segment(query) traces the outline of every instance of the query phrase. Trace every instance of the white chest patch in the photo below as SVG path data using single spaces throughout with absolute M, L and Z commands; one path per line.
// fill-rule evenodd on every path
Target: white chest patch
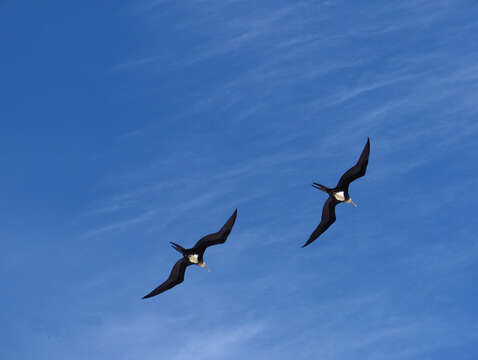
M 339 201 L 344 201 L 345 199 L 344 193 L 345 192 L 342 191 L 334 193 L 334 197 Z
M 188 255 L 188 258 L 191 263 L 197 264 L 199 262 L 198 259 L 198 255 L 196 254 L 192 254 L 194 255 Z

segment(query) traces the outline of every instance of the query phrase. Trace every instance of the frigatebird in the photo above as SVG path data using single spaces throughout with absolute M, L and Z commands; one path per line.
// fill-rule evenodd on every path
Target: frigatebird
M 191 265 L 197 265 L 208 270 L 205 262 L 203 258 L 205 250 L 210 246 L 226 243 L 225 242 L 228 236 L 231 231 L 236 219 L 237 213 L 237 208 L 232 215 L 218 232 L 207 235 L 197 241 L 193 248 L 187 249 L 173 242 L 170 242 L 172 247 L 184 256 L 176 262 L 172 269 L 168 279 L 148 294 L 143 297 L 143 299 L 150 298 L 170 289 L 184 281 L 185 272 L 187 267 Z
M 351 182 L 365 175 L 370 151 L 370 143 L 369 138 L 356 164 L 342 175 L 335 188 L 329 188 L 323 185 L 314 182 L 312 186 L 317 189 L 326 192 L 329 196 L 324 205 L 320 224 L 316 228 L 310 236 L 306 243 L 302 247 L 309 245 L 331 226 L 336 221 L 335 208 L 336 205 L 342 202 L 351 204 L 357 206 L 352 200 L 349 195 L 349 186 Z

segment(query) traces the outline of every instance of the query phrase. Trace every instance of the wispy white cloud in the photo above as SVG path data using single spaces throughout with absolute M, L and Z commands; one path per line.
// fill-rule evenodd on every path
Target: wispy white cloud
M 164 312 L 144 312 L 133 317 L 126 316 L 120 319 L 99 317 L 100 324 L 78 327 L 76 331 L 65 338 L 62 334 L 48 339 L 43 337 L 34 339 L 37 353 L 40 359 L 59 356 L 67 356 L 71 359 L 83 359 L 87 357 L 94 360 L 110 357 L 120 360 L 133 358 L 150 359 L 165 358 L 177 360 L 188 359 L 192 357 L 199 359 L 217 359 L 232 358 L 240 348 L 256 338 L 267 328 L 259 321 L 247 323 L 234 323 L 230 325 L 219 325 L 212 328 L 200 328 L 200 324 L 194 325 L 192 329 L 188 330 L 188 324 L 193 324 L 198 318 L 177 314 L 173 316 Z
M 240 348 L 246 346 L 249 341 L 254 339 L 266 329 L 263 324 L 248 324 L 230 329 L 217 329 L 213 331 L 209 331 L 192 337 L 173 357 L 174 360 L 185 360 L 193 357 L 199 360 L 206 359 L 215 359 L 236 358 L 238 352 L 244 351 Z
M 410 221 L 409 206 L 425 221 L 452 204 L 457 183 L 447 187 L 440 183 L 426 193 L 404 191 L 410 173 L 433 162 L 451 146 L 457 150 L 459 143 L 475 135 L 478 130 L 473 118 L 477 109 L 475 98 L 478 71 L 472 56 L 456 59 L 453 51 L 446 51 L 452 38 L 443 35 L 434 46 L 406 42 L 407 48 L 393 44 L 399 34 L 420 34 L 443 21 L 449 7 L 449 1 L 409 1 L 372 7 L 348 28 L 323 7 L 335 5 L 331 2 L 316 4 L 305 2 L 276 8 L 269 12 L 233 12 L 230 7 L 238 2 L 194 2 L 209 9 L 177 25 L 176 31 L 195 39 L 193 34 L 201 34 L 203 40 L 179 60 L 174 54 L 159 54 L 123 64 L 123 68 L 164 63 L 182 70 L 238 54 L 250 60 L 226 73 L 220 81 L 200 86 L 187 109 L 179 109 L 192 118 L 215 113 L 227 114 L 222 121 L 243 136 L 247 136 L 246 125 L 251 133 L 287 107 L 277 106 L 289 97 L 296 97 L 292 119 L 278 121 L 266 131 L 275 132 L 272 140 L 259 136 L 248 144 L 264 146 L 230 162 L 210 160 L 217 155 L 199 147 L 172 154 L 123 179 L 125 186 L 114 196 L 96 202 L 90 215 L 98 221 L 87 234 L 91 236 L 143 226 L 142 230 L 163 228 L 184 216 L 213 230 L 217 223 L 216 213 L 265 199 L 244 216 L 248 228 L 237 227 L 227 248 L 214 249 L 228 256 L 214 258 L 221 271 L 214 275 L 223 282 L 219 290 L 209 283 L 190 282 L 181 286 L 215 294 L 206 300 L 216 314 L 231 314 L 219 300 L 244 300 L 237 308 L 256 307 L 267 313 L 267 328 L 262 322 L 199 328 L 199 333 L 189 329 L 200 317 L 167 321 L 175 331 L 186 328 L 175 351 L 162 349 L 172 339 L 160 326 L 149 320 L 107 326 L 98 333 L 111 335 L 111 340 L 133 338 L 129 352 L 146 359 L 161 356 L 177 360 L 191 357 L 235 359 L 251 353 L 262 357 L 344 359 L 362 357 L 372 359 L 422 358 L 444 347 L 457 346 L 471 340 L 475 334 L 460 338 L 456 329 L 472 329 L 467 324 L 455 325 L 446 311 L 424 314 L 421 307 L 406 297 L 398 273 L 414 273 L 418 278 L 428 280 L 433 272 L 454 271 L 476 260 L 476 249 L 468 243 L 464 251 L 452 250 L 441 241 L 434 247 L 413 245 L 415 239 L 397 239 L 407 228 L 389 226 Z M 388 200 L 387 208 L 356 213 L 335 225 L 337 237 L 327 237 L 309 252 L 291 252 L 317 223 L 321 210 L 317 200 L 297 197 L 295 204 L 287 195 L 299 181 L 308 182 L 320 171 L 306 173 L 313 159 L 328 158 L 319 176 L 339 173 L 341 169 L 328 170 L 330 161 L 352 165 L 367 135 L 372 136 L 372 158 L 367 176 L 369 199 L 377 207 Z M 170 2 L 157 1 L 150 3 L 148 17 Z M 424 286 L 418 291 L 408 291 L 417 303 L 429 289 Z M 179 163 L 201 164 L 202 170 L 194 172 Z M 372 225 L 362 224 L 360 236 L 354 232 L 365 216 Z M 248 348 L 259 336 L 267 345 Z M 473 189 L 475 184 L 464 180 L 457 185 Z M 449 339 L 441 345 L 426 336 Z M 407 307 L 415 306 L 414 317 L 407 317 Z M 195 226 L 184 227 L 182 223 L 177 226 L 185 233 Z M 252 271 L 243 265 L 246 260 L 254 264 Z M 380 40 L 374 49 L 368 43 L 376 38 Z M 263 298 L 274 299 L 266 307 Z M 383 277 L 374 277 L 375 272 L 384 272 Z M 352 46 L 354 52 L 339 51 Z M 415 224 L 420 235 L 426 231 Z M 471 234 L 459 234 L 461 240 Z M 140 178 L 151 179 L 146 185 Z M 121 215 L 120 220 L 107 218 Z
M 156 214 L 156 210 L 153 209 L 136 216 L 123 220 L 104 226 L 91 230 L 87 231 L 84 235 L 86 237 L 91 237 L 99 235 L 106 232 L 115 230 L 118 231 L 123 231 L 130 226 L 137 225 L 149 220 Z

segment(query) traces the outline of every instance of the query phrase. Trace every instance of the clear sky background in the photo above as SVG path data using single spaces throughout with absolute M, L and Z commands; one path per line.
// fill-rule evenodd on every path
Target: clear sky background
M 469 0 L 357 1 L 227 1 L 119 0 L 77 2 L 0 0 L 0 161 L 1 167 L 0 250 L 0 358 L 7 360 L 298 359 L 344 360 L 448 359 L 473 360 L 478 359 L 478 252 L 476 210 L 478 198 L 478 2 Z M 226 244 L 208 249 L 205 258 L 212 271 L 189 267 L 184 284 L 147 301 L 140 298 L 164 280 L 179 256 L 168 244 L 169 240 L 189 247 L 203 235 L 218 230 L 237 206 L 239 218 Z M 319 221 L 326 195 L 311 188 L 313 180 L 331 186 L 358 158 L 368 136 L 372 139 L 368 174 L 351 185 L 351 194 L 358 207 L 338 205 L 336 223 L 310 247 L 300 248 Z

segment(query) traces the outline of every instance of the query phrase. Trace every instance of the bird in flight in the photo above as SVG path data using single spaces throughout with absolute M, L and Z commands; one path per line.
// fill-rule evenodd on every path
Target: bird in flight
M 186 249 L 175 243 L 171 242 L 172 247 L 184 256 L 176 262 L 172 269 L 168 279 L 148 294 L 143 297 L 143 299 L 150 298 L 170 289 L 184 281 L 185 272 L 187 267 L 191 265 L 197 265 L 208 270 L 205 262 L 203 258 L 205 250 L 210 246 L 226 243 L 225 242 L 228 236 L 231 231 L 236 219 L 237 213 L 237 208 L 232 215 L 218 232 L 207 235 L 197 241 L 193 248 Z
M 369 138 L 356 164 L 342 175 L 335 188 L 329 188 L 323 185 L 314 182 L 312 186 L 317 189 L 326 192 L 329 196 L 323 207 L 321 222 L 312 233 L 306 243 L 302 247 L 309 245 L 331 226 L 336 221 L 335 208 L 337 204 L 342 202 L 351 204 L 357 206 L 352 200 L 349 195 L 349 186 L 351 182 L 365 175 L 370 151 L 370 143 Z

